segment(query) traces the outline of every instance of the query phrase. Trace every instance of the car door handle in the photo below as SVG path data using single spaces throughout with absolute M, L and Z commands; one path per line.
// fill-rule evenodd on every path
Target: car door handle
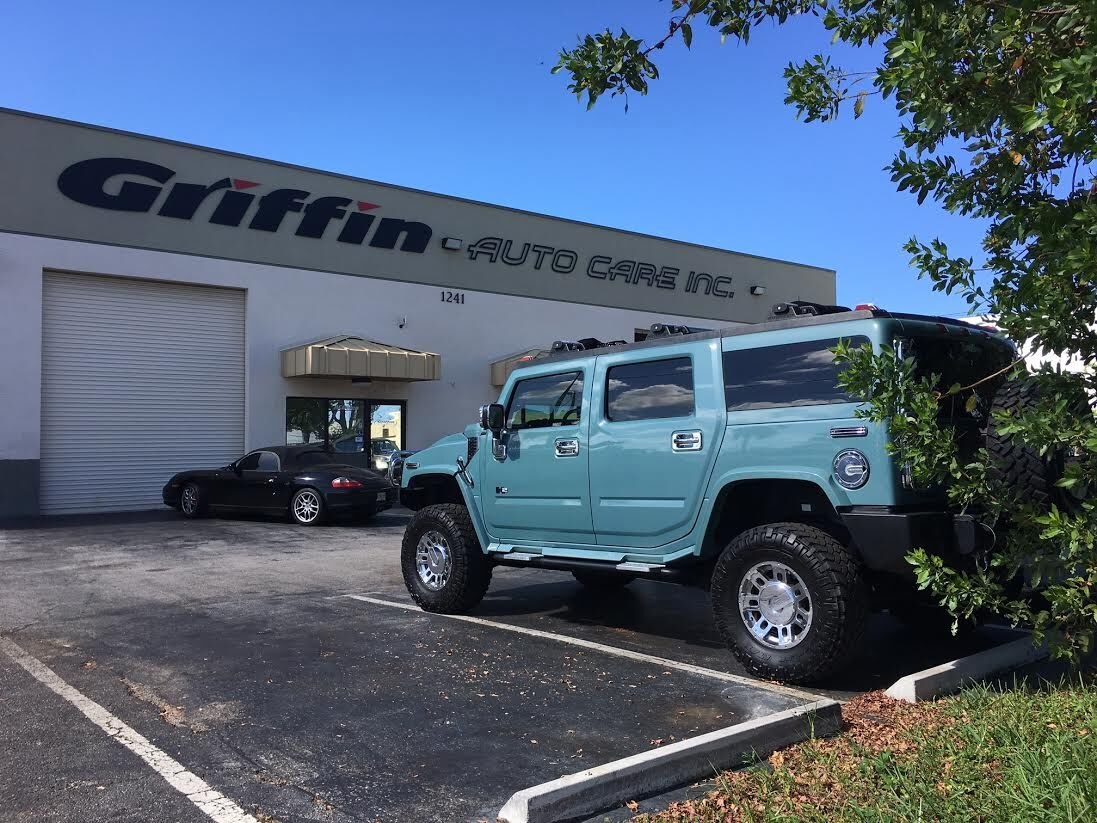
M 695 451 L 701 451 L 703 439 L 701 431 L 695 430 L 693 431 L 680 431 L 672 433 L 672 450 L 676 452 Z
M 573 457 L 579 455 L 579 441 L 575 438 L 563 438 L 555 440 L 555 457 Z

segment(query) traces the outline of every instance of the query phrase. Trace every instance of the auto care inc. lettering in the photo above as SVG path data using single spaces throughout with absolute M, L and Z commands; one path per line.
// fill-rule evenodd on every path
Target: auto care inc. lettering
M 425 223 L 390 217 L 378 219 L 370 213 L 378 204 L 336 196 L 313 197 L 309 191 L 290 188 L 256 191 L 262 184 L 249 180 L 226 177 L 209 184 L 177 182 L 166 188 L 177 172 L 162 165 L 127 158 L 95 158 L 74 163 L 61 173 L 57 183 L 61 192 L 72 200 L 86 205 L 118 211 L 147 213 L 160 201 L 156 215 L 190 221 L 208 199 L 214 204 L 207 222 L 228 227 L 241 227 L 253 205 L 257 204 L 246 225 L 249 229 L 264 232 L 278 232 L 289 213 L 301 214 L 294 233 L 298 237 L 321 239 L 333 221 L 341 226 L 334 240 L 343 243 L 416 253 L 425 252 L 432 235 L 432 228 Z M 108 182 L 120 177 L 127 178 L 116 188 L 108 189 Z
M 279 232 L 292 214 L 297 215 L 294 236 L 316 239 L 331 238 L 340 243 L 421 254 L 426 251 L 434 231 L 425 222 L 372 214 L 380 204 L 339 196 L 313 196 L 310 191 L 294 188 L 270 188 L 259 182 L 228 176 L 207 184 L 174 180 L 176 172 L 167 166 L 131 158 L 103 157 L 78 161 L 62 171 L 57 180 L 58 189 L 69 199 L 88 206 L 123 212 L 152 213 L 168 219 L 193 220 L 201 209 L 208 223 L 269 233 Z M 637 287 L 676 290 L 726 299 L 733 298 L 732 277 L 677 267 L 598 254 L 582 257 L 574 250 L 530 242 L 519 243 L 500 237 L 483 237 L 467 247 L 468 260 L 565 274 L 582 271 L 590 278 Z
M 586 275 L 591 278 L 630 285 L 670 290 L 677 290 L 681 283 L 687 293 L 709 295 L 726 299 L 734 297 L 731 276 L 710 274 L 702 271 L 690 270 L 682 283 L 682 269 L 674 266 L 657 266 L 650 262 L 627 259 L 615 259 L 608 255 L 595 254 L 583 259 Z M 535 271 L 548 270 L 561 274 L 571 274 L 580 264 L 580 255 L 575 251 L 527 242 L 519 243 L 499 237 L 484 237 L 467 247 L 469 259 L 515 266 L 531 266 Z

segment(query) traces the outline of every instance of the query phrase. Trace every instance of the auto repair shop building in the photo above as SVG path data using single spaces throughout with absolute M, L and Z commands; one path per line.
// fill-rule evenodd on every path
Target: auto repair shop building
M 492 400 L 516 362 L 562 338 L 632 339 L 657 320 L 704 327 L 761 321 L 778 300 L 835 301 L 835 272 L 617 230 L 0 108 L 0 413 L 0 517 L 156 508 L 164 480 L 180 469 L 224 465 L 252 447 L 323 440 L 359 464 L 373 462 L 375 449 L 420 448 L 476 419 L 477 406 Z

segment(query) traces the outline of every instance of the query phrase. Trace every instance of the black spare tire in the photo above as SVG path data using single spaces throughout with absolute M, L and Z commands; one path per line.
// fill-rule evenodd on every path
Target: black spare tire
M 1085 489 L 1065 489 L 1056 486 L 1056 482 L 1062 478 L 1070 456 L 1063 452 L 1041 455 L 1038 450 L 1015 436 L 1002 433 L 994 417 L 995 413 L 1005 412 L 1014 416 L 1039 408 L 1041 402 L 1037 385 L 1031 380 L 1023 378 L 1005 381 L 994 395 L 986 439 L 987 449 L 992 459 L 992 478 L 1015 493 L 1020 501 L 1047 510 L 1053 504 L 1061 509 L 1073 510 L 1086 495 Z M 1073 401 L 1079 414 L 1091 413 L 1084 396 Z

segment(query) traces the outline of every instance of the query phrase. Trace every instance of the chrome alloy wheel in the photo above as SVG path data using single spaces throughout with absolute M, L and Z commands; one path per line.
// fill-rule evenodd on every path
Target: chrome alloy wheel
M 310 489 L 306 489 L 298 493 L 293 502 L 294 516 L 302 523 L 311 523 L 318 517 L 321 505 L 318 494 Z
M 193 515 L 198 511 L 199 503 L 199 489 L 195 484 L 191 483 L 185 486 L 182 493 L 181 502 L 181 509 L 187 515 Z
M 742 578 L 739 589 L 739 611 L 745 626 L 760 643 L 770 648 L 783 650 L 795 647 L 807 636 L 812 620 L 812 602 L 805 582 L 789 566 L 778 562 L 766 561 L 752 566 Z
M 416 550 L 416 568 L 419 579 L 427 588 L 433 591 L 439 591 L 444 588 L 449 578 L 452 567 L 452 560 L 450 548 L 447 539 L 440 533 L 434 529 L 423 534 L 418 542 Z

